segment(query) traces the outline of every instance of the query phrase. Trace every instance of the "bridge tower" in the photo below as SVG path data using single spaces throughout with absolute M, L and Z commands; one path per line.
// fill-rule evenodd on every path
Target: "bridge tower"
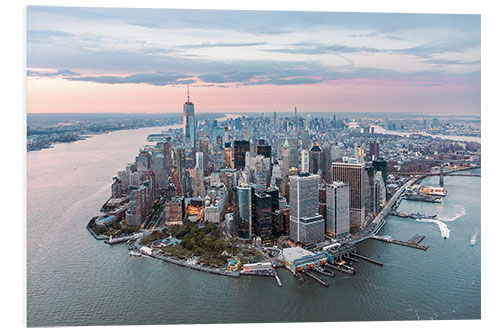
M 439 185 L 442 187 L 444 184 L 444 180 L 443 167 L 443 163 L 441 160 L 440 165 L 440 172 Z

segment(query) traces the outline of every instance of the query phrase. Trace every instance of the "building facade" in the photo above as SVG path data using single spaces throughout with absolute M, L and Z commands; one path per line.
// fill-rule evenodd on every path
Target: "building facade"
M 336 237 L 341 237 L 350 232 L 350 212 L 349 214 L 350 207 L 350 185 L 342 182 L 334 182 L 327 185 L 327 214 L 326 225 L 327 233 L 333 234 Z

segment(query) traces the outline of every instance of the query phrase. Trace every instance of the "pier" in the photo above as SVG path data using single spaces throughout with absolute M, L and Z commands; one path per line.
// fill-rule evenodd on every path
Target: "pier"
M 383 263 L 374 259 L 366 257 L 356 253 L 353 253 L 352 255 L 360 259 L 362 259 L 369 262 L 376 264 L 380 266 L 383 266 Z
M 344 256 L 344 258 L 350 261 L 354 262 L 358 262 L 358 260 L 349 256 L 345 255 L 347 256 Z
M 326 276 L 333 277 L 335 276 L 335 273 L 326 269 L 325 269 L 321 267 L 313 266 L 312 270 L 318 273 Z
M 144 236 L 145 235 L 141 232 L 137 233 L 134 233 L 134 234 L 115 238 L 111 237 L 103 242 L 111 245 L 129 241 L 130 240 L 136 240 Z
M 294 275 L 297 279 L 300 284 L 304 284 L 305 281 L 304 280 L 303 275 L 302 277 L 301 273 L 297 272 L 295 273 L 294 274 Z
M 276 271 L 274 275 L 274 276 L 276 280 L 279 287 L 282 287 L 282 283 Z
M 370 238 L 381 241 L 400 245 L 414 248 L 422 250 L 427 250 L 429 246 L 416 243 L 408 241 L 394 240 L 396 239 L 388 238 L 374 235 L 370 237 Z M 418 235 L 414 235 L 411 240 Z
M 417 234 L 412 237 L 412 238 L 408 240 L 408 243 L 412 243 L 417 244 L 421 242 L 425 237 L 426 236 Z
M 310 277 L 317 282 L 326 287 L 330 286 L 328 285 L 330 284 L 326 281 L 306 270 L 305 272 L 304 270 L 304 274 Z
M 339 266 L 333 264 L 325 263 L 325 267 L 326 266 L 335 270 L 348 274 L 353 275 L 355 274 L 355 270 L 353 268 L 349 269 Z
M 395 211 L 394 210 L 390 212 L 389 215 L 395 216 L 403 218 L 422 219 L 431 219 L 436 218 L 437 215 L 426 215 L 418 213 L 406 213 Z

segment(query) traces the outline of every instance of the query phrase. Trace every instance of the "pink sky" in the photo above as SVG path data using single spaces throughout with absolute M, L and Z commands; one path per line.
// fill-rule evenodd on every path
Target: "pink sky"
M 477 92 L 459 83 L 440 86 L 409 86 L 400 82 L 381 80 L 352 80 L 328 81 L 313 85 L 290 85 L 284 86 L 272 85 L 240 86 L 232 85 L 226 88 L 191 86 L 191 99 L 195 105 L 196 112 L 271 112 L 275 107 L 278 112 L 292 110 L 295 105 L 300 111 L 309 112 L 334 111 L 373 112 L 381 111 L 386 112 L 446 113 L 451 109 L 458 113 L 472 114 L 477 106 L 470 102 Z M 145 84 L 105 84 L 90 82 L 69 81 L 59 78 L 29 78 L 27 85 L 27 113 L 90 113 L 101 112 L 132 113 L 136 112 L 155 113 L 182 112 L 182 106 L 186 99 L 186 89 L 185 85 L 169 86 L 153 86 Z

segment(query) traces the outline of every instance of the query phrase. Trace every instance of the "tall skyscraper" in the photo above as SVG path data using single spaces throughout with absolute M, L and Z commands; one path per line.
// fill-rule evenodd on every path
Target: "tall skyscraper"
M 272 240 L 272 199 L 271 195 L 261 192 L 255 192 L 252 198 L 252 215 L 253 231 L 256 236 L 260 236 L 263 242 L 268 242 Z
M 306 149 L 302 149 L 301 156 L 301 173 L 308 173 L 309 171 L 309 151 Z
M 309 158 L 309 172 L 313 174 L 318 174 L 321 167 L 320 164 L 321 157 L 322 151 L 320 147 L 316 144 L 311 148 Z
M 290 177 L 290 240 L 304 244 L 310 244 L 324 240 L 324 219 L 319 213 L 319 175 L 302 174 Z
M 350 185 L 350 225 L 360 228 L 364 227 L 365 217 L 365 194 L 366 190 L 365 171 L 365 163 L 355 163 L 356 159 L 351 162 L 353 163 L 333 162 L 332 165 L 332 181 L 340 181 Z
M 369 154 L 370 158 L 372 161 L 376 160 L 379 156 L 379 143 L 375 141 L 369 143 Z
M 183 110 L 183 125 L 184 145 L 188 148 L 195 149 L 196 135 L 196 127 L 194 109 L 194 104 L 190 101 L 189 94 L 189 86 L 188 84 L 187 101 L 184 105 Z
M 236 197 L 237 205 L 236 214 L 237 232 L 238 238 L 247 239 L 251 239 L 252 235 L 252 191 L 250 186 L 246 185 L 236 186 L 237 199 Z
M 282 159 L 283 157 L 283 151 L 285 142 L 288 142 L 290 161 L 290 167 L 299 167 L 298 158 L 298 138 L 296 137 L 291 137 L 287 136 L 285 137 L 279 137 L 277 140 L 277 155 L 278 159 Z
M 375 169 L 375 171 L 381 171 L 383 180 L 385 185 L 387 186 L 387 161 L 381 158 L 379 158 L 374 161 L 373 162 L 373 166 Z
M 250 152 L 250 142 L 245 140 L 235 140 L 233 144 L 234 154 L 233 153 L 234 159 L 234 168 L 239 170 L 243 170 L 245 168 L 246 162 L 245 163 L 246 152 Z
M 349 185 L 341 182 L 335 182 L 327 185 L 327 204 L 326 202 L 327 210 L 326 227 L 327 233 L 335 234 L 335 237 L 340 237 L 349 233 L 350 217 L 349 211 L 350 209 L 350 190 Z
M 204 156 L 203 152 L 196 152 L 196 168 L 202 170 L 203 172 L 204 168 Z

